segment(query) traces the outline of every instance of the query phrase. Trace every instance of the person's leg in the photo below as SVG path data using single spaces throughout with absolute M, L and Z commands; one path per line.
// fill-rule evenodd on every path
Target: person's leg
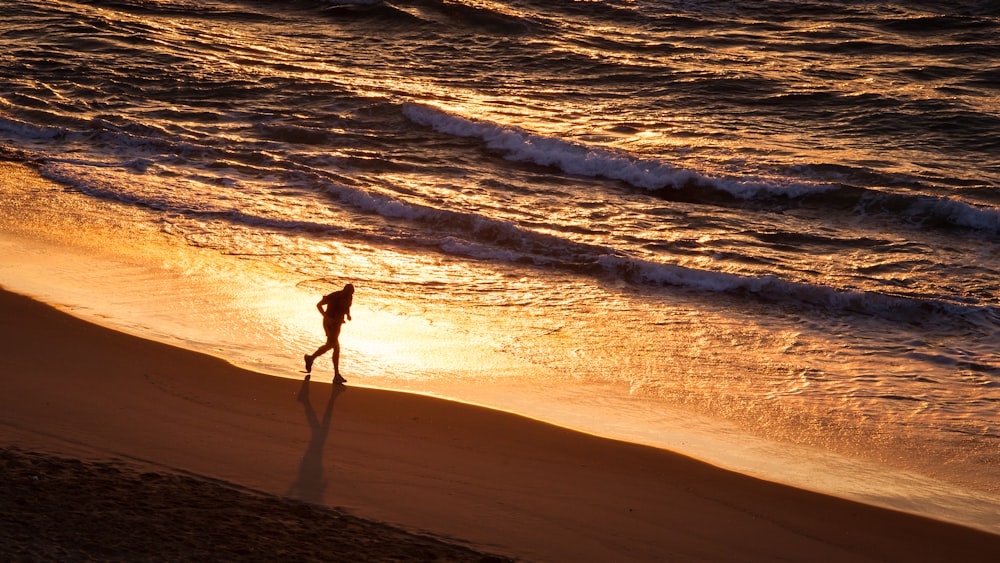
M 340 329 L 342 325 L 338 324 L 332 332 L 331 344 L 333 351 L 333 357 L 332 359 L 335 373 L 334 382 L 345 382 L 346 380 L 341 376 L 339 368 L 340 350 L 339 337 Z
M 335 327 L 324 318 L 324 330 L 328 340 L 316 350 L 313 354 L 304 356 L 306 371 L 307 373 L 311 373 L 311 368 L 314 360 L 331 349 L 335 346 L 336 339 L 339 334 L 339 324 Z
M 328 342 L 318 348 L 314 354 L 310 355 L 305 355 L 306 372 L 308 373 L 311 372 L 311 368 L 313 363 L 315 359 L 330 350 L 334 346 Z
M 335 348 L 336 345 L 328 341 L 328 342 L 319 347 L 314 354 L 310 355 L 313 359 L 317 358 L 324 354 L 328 351 Z

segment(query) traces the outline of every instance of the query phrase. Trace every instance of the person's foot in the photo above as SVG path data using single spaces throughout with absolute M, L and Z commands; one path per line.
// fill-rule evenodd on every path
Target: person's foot
M 311 370 L 314 358 L 308 354 L 304 356 L 305 365 L 305 369 L 306 373 L 311 373 Z
M 347 382 L 347 380 L 339 374 L 336 374 L 334 379 L 333 382 L 338 384 L 342 384 Z

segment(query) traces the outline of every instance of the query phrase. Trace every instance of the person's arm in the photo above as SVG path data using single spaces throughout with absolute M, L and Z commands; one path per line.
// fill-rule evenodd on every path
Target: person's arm
M 347 299 L 346 308 L 345 313 L 346 311 L 346 318 L 349 322 L 350 321 L 352 320 L 350 312 L 350 310 L 353 300 L 353 295 L 349 295 Z
M 327 298 L 324 296 L 317 304 L 316 306 L 319 311 L 321 315 L 325 316 L 326 312 L 324 308 L 323 309 L 323 305 L 327 303 Z

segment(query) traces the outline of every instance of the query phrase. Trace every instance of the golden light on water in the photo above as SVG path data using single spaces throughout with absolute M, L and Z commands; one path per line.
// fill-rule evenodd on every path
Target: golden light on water
M 973 60 L 995 31 L 986 20 L 909 18 L 928 10 L 904 7 L 868 20 L 859 8 L 770 19 L 767 3 L 733 9 L 646 2 L 512 5 L 504 0 L 445 0 L 297 6 L 154 2 L 142 7 L 59 3 L 45 23 L 47 40 L 36 45 L 11 37 L 20 62 L 0 108 L 10 143 L 63 187 L 17 176 L 0 197 L 0 269 L 5 287 L 36 295 L 91 321 L 220 357 L 275 376 L 303 378 L 303 357 L 325 341 L 317 300 L 351 281 L 357 287 L 352 320 L 342 328 L 342 369 L 352 384 L 440 394 L 538 416 L 583 429 L 671 447 L 703 441 L 736 466 L 761 454 L 740 449 L 748 435 L 850 455 L 910 455 L 903 467 L 957 464 L 975 481 L 983 465 L 959 459 L 965 444 L 992 437 L 991 325 L 940 328 L 896 322 L 896 308 L 953 306 L 976 325 L 996 300 L 989 258 L 975 259 L 981 226 L 995 232 L 992 168 L 961 160 L 990 146 L 989 104 L 997 105 L 990 66 Z M 329 353 L 314 364 L 312 382 L 328 384 L 333 372 Z M 22 29 L 33 29 L 34 11 L 10 9 Z
M 122 221 L 118 214 L 143 212 L 109 203 L 98 203 L 45 181 L 19 167 L 3 165 L 2 174 L 19 182 L 3 182 L 6 187 L 35 183 L 41 190 L 28 197 L 4 197 L 7 204 L 17 202 L 18 223 L 0 224 L 0 231 L 20 236 L 18 246 L 5 247 L 5 267 L 11 274 L 9 282 L 26 292 L 44 297 L 54 295 L 84 316 L 98 304 L 101 317 L 118 328 L 235 360 L 252 368 L 287 377 L 302 377 L 302 355 L 313 351 L 326 340 L 316 304 L 322 296 L 351 280 L 358 288 L 352 321 L 344 326 L 341 338 L 345 373 L 379 374 L 404 380 L 494 369 L 502 360 L 488 343 L 469 337 L 460 327 L 462 321 L 452 308 L 443 307 L 428 313 L 420 310 L 419 300 L 409 299 L 410 307 L 399 308 L 393 293 L 411 287 L 447 286 L 446 278 L 456 273 L 446 265 L 402 253 L 361 251 L 358 246 L 301 238 L 302 250 L 318 257 L 331 256 L 331 273 L 350 272 L 343 280 L 303 280 L 271 265 L 179 244 L 163 233 L 145 228 L 142 221 Z M 396 290 L 369 281 L 377 269 L 384 278 L 392 278 L 391 271 L 400 271 L 400 285 Z M 316 362 L 317 378 L 332 374 L 330 354 Z M 63 204 L 73 207 L 73 213 L 61 213 Z M 94 221 L 75 220 L 82 213 Z M 47 194 L 57 192 L 59 197 L 48 199 Z

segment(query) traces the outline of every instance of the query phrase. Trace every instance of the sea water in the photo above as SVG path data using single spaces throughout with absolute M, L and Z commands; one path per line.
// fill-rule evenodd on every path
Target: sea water
M 0 282 L 130 331 L 217 354 L 275 375 L 300 378 L 302 357 L 323 339 L 315 303 L 323 293 L 356 284 L 354 320 L 344 328 L 343 369 L 351 383 L 421 392 L 503 408 L 594 433 L 675 449 L 747 473 L 1000 530 L 1000 379 L 998 290 L 1000 207 L 1000 12 L 992 2 L 752 1 L 727 2 L 547 1 L 199 2 L 197 1 L 3 2 L 0 23 L 0 155 L 35 167 L 51 184 L 12 181 L 0 200 Z M 325 357 L 316 362 L 316 378 L 331 370 Z

